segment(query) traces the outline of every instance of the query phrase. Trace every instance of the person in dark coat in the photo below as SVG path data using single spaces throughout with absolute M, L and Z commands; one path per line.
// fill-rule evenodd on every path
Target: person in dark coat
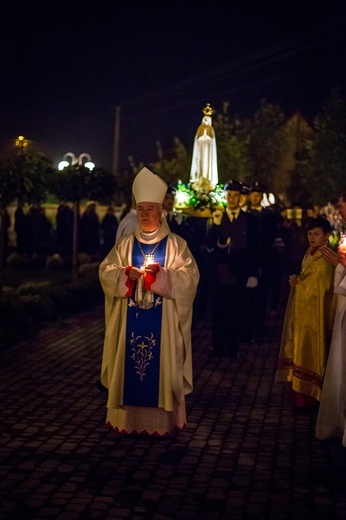
M 248 299 L 247 294 L 248 289 L 254 290 L 258 282 L 258 235 L 257 222 L 254 216 L 241 210 L 239 204 L 242 185 L 238 181 L 230 180 L 225 185 L 227 205 L 225 212 L 215 211 L 213 219 L 213 223 L 207 232 L 206 239 L 207 250 L 212 257 L 210 264 L 212 336 L 213 349 L 210 355 L 217 358 L 223 354 L 233 357 L 237 355 L 243 331 L 250 328 L 252 318 L 251 309 L 247 308 Z
M 242 211 L 246 212 L 250 211 L 250 206 L 249 199 L 250 195 L 251 187 L 250 185 L 244 182 L 242 182 L 241 193 L 240 200 L 239 204 Z
M 102 251 L 102 257 L 104 258 L 112 248 L 115 243 L 116 234 L 118 229 L 118 220 L 115 214 L 115 207 L 111 204 L 107 207 L 107 212 L 103 218 L 101 222 L 102 242 L 101 253 Z
M 186 221 L 185 216 L 175 210 L 175 195 L 176 191 L 173 186 L 169 185 L 163 202 L 163 208 L 166 219 L 170 229 L 173 233 L 177 234 L 186 240 L 187 238 L 187 234 Z
M 17 253 L 21 254 L 25 254 L 26 242 L 26 232 L 25 215 L 22 204 L 19 202 L 14 214 L 14 228 L 16 236 L 16 249 Z
M 283 220 L 280 213 L 262 205 L 266 186 L 256 181 L 251 187 L 249 199 L 251 207 L 250 212 L 254 215 L 258 222 L 259 240 L 259 251 L 260 257 L 258 286 L 257 290 L 255 306 L 255 333 L 262 334 L 266 322 L 267 312 L 274 310 L 278 302 L 274 302 L 273 310 L 271 307 L 270 295 L 273 293 L 272 288 L 272 283 L 274 278 L 276 284 L 276 278 L 273 271 L 273 253 L 275 256 L 275 239 L 280 238 L 283 225 Z
M 3 228 L 3 235 L 2 252 L 5 258 L 9 251 L 9 230 L 11 226 L 11 218 L 9 213 L 7 209 L 3 210 L 5 211 L 1 211 L 0 216 L 0 224 L 1 228 L 0 229 Z M 3 223 L 2 221 L 3 218 Z M 1 236 L 0 239 L 1 241 Z
M 205 249 L 204 239 L 206 234 L 207 219 L 202 217 L 190 217 L 175 210 L 175 200 L 176 190 L 174 186 L 169 185 L 163 203 L 163 209 L 168 224 L 171 231 L 185 239 L 198 265 L 200 273 L 200 278 L 194 303 L 193 316 L 193 328 L 195 328 L 197 321 L 205 318 L 206 309 L 208 308 L 210 296 L 210 283 L 207 265 L 207 257 Z
M 57 251 L 62 257 L 67 258 L 72 257 L 73 237 L 74 213 L 71 207 L 67 204 L 60 204 L 57 211 L 56 222 L 56 241 Z
M 80 235 L 81 251 L 93 257 L 97 258 L 100 253 L 100 223 L 99 218 L 96 211 L 96 203 L 92 201 L 86 205 L 86 208 L 81 218 Z

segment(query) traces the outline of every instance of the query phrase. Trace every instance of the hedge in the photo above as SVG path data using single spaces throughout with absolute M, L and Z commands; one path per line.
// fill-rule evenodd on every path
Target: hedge
M 15 289 L 11 287 L 4 287 L 3 294 L 0 298 L 0 348 L 2 349 L 15 344 L 19 341 L 32 337 L 45 325 L 69 315 L 88 309 L 103 302 L 104 295 L 98 277 L 98 269 L 99 263 L 81 266 L 77 279 L 58 284 L 50 281 L 24 283 Z

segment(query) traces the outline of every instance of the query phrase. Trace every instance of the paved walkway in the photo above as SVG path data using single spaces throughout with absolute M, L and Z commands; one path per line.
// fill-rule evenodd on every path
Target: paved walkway
M 240 359 L 209 359 L 210 337 L 207 319 L 193 334 L 195 389 L 187 399 L 189 426 L 174 439 L 127 436 L 120 436 L 105 425 L 105 396 L 96 389 L 94 384 L 99 375 L 103 337 L 103 308 L 99 308 L 45 328 L 35 339 L 27 341 L 0 354 L 1 457 L 0 476 L 0 519 L 24 520 L 127 519 L 135 520 L 256 519 L 271 520 L 346 519 L 346 451 L 338 440 L 320 442 L 313 437 L 317 411 L 296 415 L 286 401 L 283 386 L 273 382 L 283 315 L 268 325 L 260 341 L 253 345 L 243 345 Z

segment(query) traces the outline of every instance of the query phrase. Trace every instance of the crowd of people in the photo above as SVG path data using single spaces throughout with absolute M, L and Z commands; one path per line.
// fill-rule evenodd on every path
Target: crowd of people
M 259 338 L 269 320 L 275 317 L 283 298 L 287 298 L 286 309 L 276 373 L 276 382 L 285 384 L 292 407 L 298 412 L 317 409 L 316 438 L 340 437 L 346 448 L 345 412 L 346 407 L 346 252 L 332 249 L 330 239 L 332 228 L 326 216 L 310 208 L 304 213 L 300 207 L 286 215 L 278 204 L 264 205 L 266 187 L 257 182 L 250 185 L 231 178 L 224 186 L 226 207 L 213 212 L 209 218 L 190 216 L 175 209 L 175 188 L 145 168 L 134 179 L 131 203 L 119 221 L 111 204 L 100 221 L 95 202 L 88 203 L 78 222 L 79 250 L 100 261 L 100 281 L 105 293 L 106 309 L 106 330 L 101 375 L 99 385 L 108 395 L 107 422 L 119 432 L 169 435 L 186 424 L 185 395 L 192 391 L 191 329 L 198 326 L 198 322 L 210 316 L 212 338 L 210 358 L 238 357 L 240 345 L 245 342 L 251 344 Z M 26 213 L 19 204 L 14 215 L 17 252 L 30 257 L 57 253 L 63 257 L 71 256 L 75 213 L 68 204 L 60 204 L 54 229 L 41 206 L 32 206 Z M 346 192 L 339 196 L 337 211 L 346 225 Z M 8 216 L 6 230 L 12 224 Z
M 299 274 L 292 274 L 289 278 L 290 292 L 287 304 L 276 373 L 276 381 L 286 384 L 292 405 L 298 413 L 316 409 L 317 413 L 315 436 L 322 441 L 334 437 L 342 439 L 342 445 L 346 447 L 346 252 L 341 245 L 341 239 L 337 252 L 330 247 L 329 238 L 331 227 L 327 219 L 322 216 L 311 220 L 306 228 L 309 245 L 303 257 Z M 340 195 L 338 202 L 338 211 L 343 222 L 346 223 L 346 191 Z
M 276 383 L 286 383 L 293 408 L 301 413 L 321 403 L 315 436 L 322 439 L 341 435 L 346 446 L 345 415 L 346 406 L 345 333 L 346 258 L 340 251 L 333 251 L 329 241 L 331 226 L 325 215 L 312 214 L 286 219 L 276 205 L 265 207 L 263 203 L 265 187 L 257 182 L 250 186 L 232 179 L 224 185 L 226 205 L 225 210 L 215 210 L 210 219 L 186 216 L 175 209 L 175 189 L 171 186 L 162 187 L 162 180 L 145 168 L 134 180 L 132 207 L 123 224 L 124 232 L 118 234 L 114 245 L 100 265 L 100 279 L 106 296 L 106 329 L 100 386 L 108 395 L 107 408 L 107 423 L 120 433 L 169 435 L 186 424 L 185 395 L 193 390 L 190 330 L 210 311 L 212 339 L 210 358 L 239 357 L 239 346 L 244 342 L 253 343 L 262 332 L 269 318 L 275 317 L 282 297 L 288 299 L 276 374 Z M 338 211 L 346 223 L 346 193 L 339 198 Z M 287 293 L 281 293 L 287 275 Z M 334 408 L 335 416 L 331 420 L 330 413 Z M 156 184 L 160 193 L 155 195 Z
M 24 209 L 22 204 L 18 204 L 13 215 L 13 228 L 15 236 L 15 244 L 10 244 L 10 229 L 12 225 L 10 214 L 6 211 L 4 246 L 5 258 L 13 251 L 29 259 L 44 258 L 54 254 L 59 254 L 63 260 L 68 260 L 72 255 L 74 224 L 74 211 L 70 204 L 64 203 L 58 206 L 54 223 L 47 217 L 45 207 L 39 204 L 30 206 L 29 209 Z M 114 205 L 110 204 L 107 209 L 105 214 L 101 219 L 97 212 L 97 204 L 92 201 L 86 204 L 78 220 L 78 251 L 86 254 L 95 260 L 100 260 L 104 257 L 114 244 L 119 224 Z
M 45 207 L 39 204 L 32 205 L 28 209 L 19 203 L 11 217 L 8 211 L 5 212 L 4 239 L 3 249 L 6 257 L 13 251 L 28 258 L 44 257 L 58 253 L 64 259 L 68 259 L 72 254 L 74 219 L 74 211 L 72 206 L 66 202 L 58 206 L 54 218 L 47 216 Z M 78 251 L 89 255 L 96 260 L 102 260 L 118 238 L 132 230 L 137 223 L 135 202 L 133 200 L 120 216 L 112 203 L 107 207 L 105 215 L 101 217 L 96 203 L 92 201 L 83 206 L 78 222 Z M 207 229 L 208 219 L 188 216 L 175 209 L 175 188 L 170 185 L 164 203 L 164 208 L 167 213 L 171 230 L 187 240 L 202 270 L 208 262 L 205 254 L 206 248 L 204 239 Z M 304 216 L 302 220 L 287 218 L 280 209 L 273 204 L 269 207 L 270 217 L 274 212 L 280 221 L 282 238 L 279 230 L 275 230 L 276 236 L 272 251 L 282 251 L 283 239 L 286 252 L 285 259 L 285 265 L 301 258 L 301 249 L 305 247 L 306 240 L 303 231 L 308 216 Z M 249 194 L 254 198 L 255 192 L 241 194 L 240 207 L 248 212 L 255 212 L 254 205 L 250 209 L 249 200 Z M 281 275 L 280 270 L 274 275 L 276 281 L 271 284 L 271 292 L 280 286 L 279 279 Z M 270 270 L 272 274 L 279 264 L 273 260 Z M 273 309 L 279 296 L 271 293 L 273 300 Z M 260 211 L 265 208 L 259 205 Z M 247 189 L 243 183 L 243 190 Z M 265 210 L 263 214 L 269 212 Z

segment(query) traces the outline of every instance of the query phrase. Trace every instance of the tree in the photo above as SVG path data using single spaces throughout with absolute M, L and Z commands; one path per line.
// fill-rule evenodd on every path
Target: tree
M 31 149 L 19 147 L 15 152 L 11 153 L 6 157 L 0 157 L 0 208 L 1 222 L 0 245 L 0 295 L 2 294 L 3 288 L 4 245 L 5 223 L 5 217 L 8 206 L 16 201 L 23 203 L 39 203 L 44 200 L 50 188 L 53 176 L 54 169 L 51 161 L 48 157 L 41 153 Z
M 255 113 L 252 119 L 251 130 L 250 156 L 254 165 L 254 178 L 251 180 L 256 180 L 266 185 L 271 188 L 280 159 L 286 147 L 285 135 L 282 131 L 282 126 L 285 120 L 285 116 L 279 105 L 268 103 L 264 98 L 260 103 L 259 109 Z
M 74 209 L 73 239 L 72 252 L 72 262 L 73 276 L 77 277 L 78 265 L 78 226 L 80 218 L 80 204 L 82 200 L 95 200 L 108 203 L 113 201 L 116 189 L 116 178 L 101 168 L 96 168 L 91 170 L 82 164 L 72 164 L 61 171 L 57 171 L 52 186 L 52 191 L 60 200 L 73 203 Z
M 275 194 L 287 205 L 294 203 L 298 203 L 302 205 L 306 205 L 307 201 L 304 175 L 302 175 L 302 169 L 306 163 L 307 159 L 307 151 L 306 144 L 307 140 L 312 139 L 314 134 L 313 129 L 302 116 L 298 110 L 294 115 L 289 118 L 284 124 L 281 129 L 281 133 L 284 137 L 285 145 L 285 149 L 274 177 L 272 186 Z
M 345 190 L 346 152 L 346 105 L 345 100 L 341 95 L 340 89 L 336 88 L 332 90 L 329 98 L 321 111 L 316 117 L 313 124 L 314 132 L 314 137 L 307 142 L 308 154 L 308 159 L 305 165 L 302 173 L 305 178 L 306 188 L 308 192 L 310 201 L 320 205 L 333 201 L 338 197 L 338 194 Z
M 233 116 L 229 115 L 229 103 L 225 101 L 221 112 L 216 112 L 214 120 L 214 125 L 216 137 L 218 158 L 218 164 L 219 182 L 224 184 L 231 178 L 236 180 L 245 182 L 253 178 L 253 163 L 250 157 L 249 148 L 251 142 L 250 123 L 247 119 L 242 119 L 236 114 Z
M 189 181 L 191 165 L 191 158 L 182 142 L 178 138 L 174 138 L 174 145 L 172 150 L 165 154 L 162 150 L 161 146 L 159 142 L 157 144 L 158 160 L 150 164 L 150 168 L 158 175 L 164 179 L 168 184 L 176 184 L 180 181 L 186 183 Z

